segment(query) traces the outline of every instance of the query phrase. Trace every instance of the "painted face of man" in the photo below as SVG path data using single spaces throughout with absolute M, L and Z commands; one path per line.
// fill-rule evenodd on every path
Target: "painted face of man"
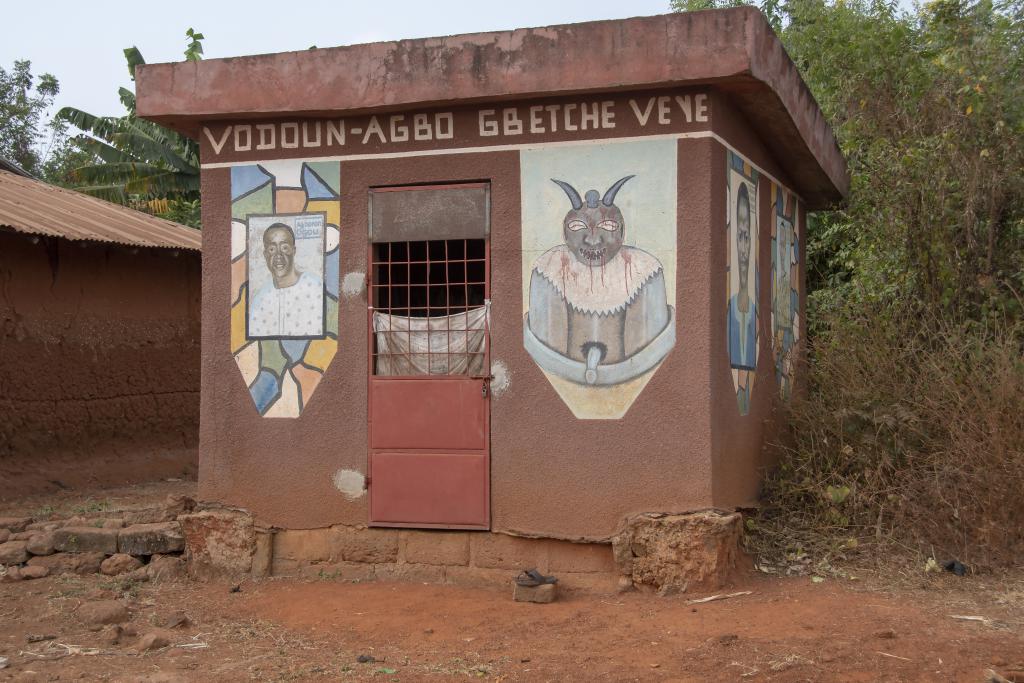
M 264 254 L 268 268 L 274 278 L 276 286 L 280 287 L 282 281 L 287 281 L 294 272 L 295 243 L 293 233 L 286 225 L 274 225 L 267 229 L 263 236 L 264 248 Z M 287 283 L 286 286 L 294 283 Z
M 737 221 L 736 237 L 737 241 L 737 252 L 740 286 L 745 289 L 747 280 L 751 245 L 751 221 L 749 197 L 745 185 L 741 185 L 737 199 L 737 207 L 736 211 Z
M 624 239 L 624 221 L 621 211 L 615 206 L 606 206 L 597 201 L 598 207 L 585 206 L 569 211 L 563 222 L 563 228 L 565 243 L 578 261 L 588 266 L 599 266 L 610 261 L 621 249 Z

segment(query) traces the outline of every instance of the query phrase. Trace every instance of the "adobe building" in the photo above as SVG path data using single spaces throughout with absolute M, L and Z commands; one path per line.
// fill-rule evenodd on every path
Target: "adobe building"
M 0 158 L 0 483 L 0 501 L 61 488 L 114 485 L 195 473 L 199 425 L 201 244 L 200 231 L 34 179 Z
M 759 11 L 734 9 L 138 67 L 138 114 L 200 140 L 204 231 L 200 497 L 249 511 L 262 534 L 257 562 L 273 573 L 290 573 L 319 561 L 359 575 L 358 562 L 377 565 L 376 574 L 449 580 L 529 566 L 570 574 L 612 572 L 611 539 L 632 515 L 755 505 L 762 473 L 762 449 L 775 407 L 791 392 L 795 356 L 803 337 L 805 212 L 836 204 L 848 190 L 847 170 L 830 128 L 774 33 Z

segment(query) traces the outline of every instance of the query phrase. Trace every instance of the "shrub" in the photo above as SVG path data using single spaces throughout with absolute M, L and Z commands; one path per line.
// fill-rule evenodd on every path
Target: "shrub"
M 755 548 L 769 557 L 805 552 L 826 563 L 852 553 L 919 553 L 941 560 L 955 558 L 977 569 L 1017 565 L 1024 554 L 1024 411 L 1021 406 L 1024 395 L 1024 330 L 1003 324 L 953 323 L 920 310 L 897 314 L 864 306 L 856 316 L 849 309 L 826 325 L 814 342 L 807 370 L 811 385 L 789 405 L 787 440 L 773 446 L 781 464 L 767 480 Z

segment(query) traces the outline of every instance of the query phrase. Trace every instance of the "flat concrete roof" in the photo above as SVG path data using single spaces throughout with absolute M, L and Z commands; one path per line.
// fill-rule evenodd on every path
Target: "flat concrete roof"
M 520 100 L 532 97 L 712 84 L 729 95 L 794 182 L 796 190 L 814 210 L 840 202 L 849 191 L 849 172 L 831 129 L 793 63 L 762 13 L 753 7 L 732 8 L 444 37 L 374 43 L 254 56 L 139 66 L 136 72 L 138 115 L 196 138 L 203 120 L 351 114 L 425 106 Z

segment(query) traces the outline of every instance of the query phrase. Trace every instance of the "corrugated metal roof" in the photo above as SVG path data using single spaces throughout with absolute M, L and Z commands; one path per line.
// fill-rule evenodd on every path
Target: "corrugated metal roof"
M 30 174 L 17 164 L 10 160 L 0 156 L 0 170 L 7 171 L 25 177 L 34 177 Z
M 73 191 L 0 170 L 0 224 L 20 232 L 61 237 L 74 240 L 92 240 L 150 247 L 167 247 L 201 250 L 201 231 Z

